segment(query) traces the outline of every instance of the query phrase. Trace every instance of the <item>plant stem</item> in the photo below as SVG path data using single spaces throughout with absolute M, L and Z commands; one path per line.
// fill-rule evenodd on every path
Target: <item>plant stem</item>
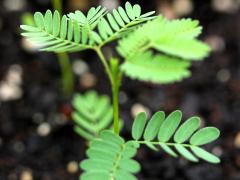
M 184 144 L 174 143 L 170 143 L 164 142 L 164 143 L 165 144 L 169 146 L 174 146 L 178 144 L 183 146 L 186 147 L 191 147 L 195 145 L 188 144 Z M 153 142 L 151 141 L 150 143 L 155 145 L 159 145 L 161 143 L 163 143 L 163 142 Z M 141 144 L 147 144 L 147 141 L 134 141 L 137 142 Z
M 113 108 L 113 117 L 114 129 L 114 133 L 119 135 L 119 130 L 120 132 L 119 125 L 119 91 L 121 79 L 121 75 L 118 74 L 120 73 L 113 72 L 110 67 L 102 52 L 100 48 L 97 48 L 95 49 L 102 63 L 103 64 L 109 79 L 111 83 L 112 88 L 112 92 Z M 118 66 L 117 67 L 118 69 Z
M 72 94 L 73 91 L 74 81 L 72 70 L 72 69 L 69 57 L 66 53 L 58 53 L 55 55 L 57 55 L 59 63 L 61 69 L 62 77 L 62 86 L 64 94 L 68 96 Z
M 73 90 L 74 82 L 72 70 L 70 60 L 67 53 L 56 53 L 60 65 L 62 76 L 62 87 L 64 94 L 68 96 L 72 94 Z M 61 15 L 62 13 L 62 0 L 52 0 L 51 2 L 54 10 L 57 10 Z
M 112 87 L 112 91 L 113 105 L 113 111 L 114 127 L 114 132 L 117 134 L 119 134 L 120 129 L 119 128 L 119 85 L 118 87 L 117 83 L 114 83 Z
M 108 65 L 107 61 L 104 56 L 100 48 L 95 48 L 95 50 L 97 53 L 104 67 L 110 81 L 112 86 L 113 86 L 114 82 L 113 75 L 110 68 L 109 63 Z

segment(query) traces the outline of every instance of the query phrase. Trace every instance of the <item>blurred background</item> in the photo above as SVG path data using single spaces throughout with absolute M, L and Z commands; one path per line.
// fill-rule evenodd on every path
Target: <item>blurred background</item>
M 84 92 L 91 89 L 95 89 L 101 94 L 110 94 L 110 85 L 101 65 L 93 52 L 87 52 L 70 54 L 70 68 L 73 72 L 73 88 L 67 89 L 62 88 L 64 83 L 58 57 L 52 53 L 38 52 L 37 47 L 30 43 L 20 36 L 19 24 L 30 21 L 29 14 L 37 11 L 44 12 L 48 9 L 53 9 L 52 2 L 48 0 L 0 0 L 0 7 L 0 180 L 73 180 L 78 179 L 80 172 L 78 164 L 85 156 L 86 141 L 72 131 L 73 122 L 70 115 L 72 111 L 71 98 L 73 92 Z M 167 85 L 156 85 L 132 80 L 124 78 L 120 94 L 121 117 L 125 120 L 125 128 L 123 134 L 128 138 L 133 116 L 138 112 L 144 110 L 151 113 L 160 109 L 169 112 L 176 109 L 182 109 L 185 118 L 194 115 L 200 116 L 206 125 L 212 125 L 218 127 L 222 133 L 220 139 L 208 147 L 213 153 L 221 157 L 222 163 L 218 165 L 211 165 L 204 162 L 197 164 L 190 163 L 183 159 L 176 160 L 161 152 L 155 153 L 144 147 L 138 154 L 137 159 L 142 165 L 142 171 L 137 177 L 142 180 L 240 180 L 240 62 L 240 0 L 141 0 L 131 0 L 131 4 L 138 3 L 143 7 L 144 12 L 155 10 L 171 19 L 183 17 L 190 17 L 199 20 L 204 29 L 201 39 L 209 44 L 213 50 L 210 56 L 205 61 L 194 63 L 192 70 L 192 77 L 179 83 Z M 63 12 L 67 13 L 79 9 L 85 12 L 90 7 L 100 4 L 110 9 L 114 8 L 120 4 L 124 5 L 125 1 L 119 0 L 100 0 L 96 1 L 82 0 L 64 0 L 63 5 Z

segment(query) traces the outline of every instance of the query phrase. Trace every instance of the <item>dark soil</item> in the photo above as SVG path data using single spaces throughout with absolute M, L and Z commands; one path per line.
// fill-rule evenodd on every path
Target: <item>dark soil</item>
M 152 112 L 162 109 L 168 112 L 180 108 L 184 113 L 185 118 L 194 115 L 198 115 L 202 117 L 206 125 L 213 125 L 219 128 L 222 133 L 220 140 L 207 147 L 222 158 L 222 163 L 218 165 L 212 165 L 202 162 L 196 164 L 190 163 L 182 159 L 174 159 L 163 153 L 156 153 L 143 147 L 136 158 L 142 163 L 142 171 L 138 175 L 139 179 L 146 180 L 239 180 L 240 176 L 240 140 L 236 141 L 236 137 L 240 130 L 240 59 L 240 11 L 230 13 L 218 12 L 213 9 L 209 0 L 195 0 L 195 10 L 188 16 L 199 20 L 204 28 L 202 39 L 212 42 L 215 36 L 220 37 L 225 45 L 222 49 L 214 52 L 203 62 L 196 62 L 192 68 L 192 77 L 182 82 L 171 85 L 154 85 L 135 81 L 125 78 L 121 90 L 125 92 L 128 100 L 121 105 L 121 115 L 125 121 L 125 129 L 123 133 L 128 138 L 132 119 L 130 112 L 133 104 L 140 103 L 149 108 Z M 30 53 L 22 49 L 19 26 L 21 14 L 26 11 L 44 10 L 51 7 L 48 0 L 43 0 L 32 1 L 28 0 L 26 6 L 23 10 L 15 12 L 7 10 L 3 5 L 4 1 L 0 1 L 0 80 L 4 80 L 11 64 L 19 64 L 23 69 L 23 81 L 22 85 L 23 95 L 19 100 L 0 102 L 0 180 L 10 180 L 19 179 L 23 172 L 27 170 L 32 172 L 34 179 L 53 180 L 63 180 L 78 179 L 80 172 L 70 173 L 67 169 L 67 164 L 72 161 L 80 162 L 85 156 L 86 142 L 72 131 L 72 119 L 68 116 L 71 111 L 70 102 L 71 98 L 67 98 L 62 94 L 60 80 L 61 75 L 58 63 L 54 54 L 48 53 Z M 109 83 L 96 56 L 91 52 L 71 54 L 73 60 L 80 57 L 85 59 L 97 79 L 97 83 L 90 89 L 95 89 L 102 94 L 110 94 L 110 88 Z M 46 136 L 41 136 L 37 133 L 37 129 L 42 122 L 46 122 L 51 125 L 51 132 Z M 142 4 L 145 10 L 156 9 L 157 1 L 149 0 Z M 80 86 L 76 77 L 75 92 L 83 92 L 89 89 Z M 64 114 L 68 120 L 64 123 L 59 123 L 58 119 Z M 215 45 L 219 45 L 220 41 L 214 41 Z

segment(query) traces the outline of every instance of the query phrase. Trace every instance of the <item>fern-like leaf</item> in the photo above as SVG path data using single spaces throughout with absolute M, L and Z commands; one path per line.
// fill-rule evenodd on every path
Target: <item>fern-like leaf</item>
M 108 97 L 103 95 L 99 97 L 95 91 L 89 91 L 84 94 L 85 95 L 77 94 L 75 95 L 73 99 L 72 104 L 75 110 L 72 114 L 72 119 L 73 119 L 75 123 L 74 130 L 81 136 L 89 140 L 91 140 L 95 137 L 99 135 L 99 132 L 105 129 L 110 128 L 112 127 L 113 111 L 113 109 L 110 103 L 110 101 Z M 122 127 L 122 123 L 121 121 L 121 125 Z
M 34 19 L 35 25 L 33 26 L 27 25 L 23 25 L 19 26 L 25 31 L 22 36 L 28 37 L 26 38 L 44 48 L 40 49 L 44 51 L 65 52 L 67 51 L 71 52 L 85 50 L 93 47 L 94 42 L 90 39 L 88 33 L 90 32 L 87 30 L 82 30 L 76 21 L 69 20 L 65 14 L 62 18 L 57 10 L 53 14 L 49 9 L 44 15 L 38 11 L 34 15 Z
M 220 159 L 214 155 L 206 151 L 199 146 L 207 144 L 215 140 L 219 137 L 220 133 L 218 129 L 214 127 L 208 127 L 197 130 L 200 126 L 200 118 L 196 117 L 191 117 L 180 126 L 182 115 L 181 111 L 178 110 L 173 112 L 165 118 L 165 115 L 163 111 L 160 111 L 154 114 L 150 120 L 146 123 L 147 118 L 145 113 L 141 113 L 135 118 L 132 130 L 132 136 L 135 143 L 148 145 L 147 146 L 152 149 L 157 150 L 157 146 L 160 146 L 165 152 L 174 157 L 178 156 L 173 149 L 173 146 L 177 152 L 185 158 L 190 161 L 197 162 L 198 158 L 202 159 L 211 163 L 219 163 Z M 144 140 L 140 140 L 142 136 Z M 188 139 L 190 141 L 187 143 Z
M 123 180 L 121 179 L 128 180 L 136 180 L 136 178 L 133 174 L 138 172 L 140 170 L 140 166 L 138 162 L 132 159 L 135 155 L 137 151 L 137 148 L 134 143 L 130 142 L 126 142 L 119 136 L 115 134 L 110 130 L 106 130 L 100 133 L 100 139 L 94 139 L 90 144 L 90 146 L 87 151 L 87 155 L 88 159 L 82 161 L 80 165 L 84 172 L 79 179 L 84 180 Z
M 102 46 L 107 43 L 112 41 L 127 34 L 140 25 L 148 20 L 155 18 L 154 16 L 150 16 L 155 13 L 153 11 L 145 14 L 141 14 L 141 7 L 137 4 L 132 6 L 128 1 L 124 8 L 120 7 L 116 10 L 115 8 L 112 13 L 107 13 L 106 8 L 99 6 L 97 8 L 91 7 L 86 16 L 79 10 L 74 13 L 70 13 L 61 17 L 58 11 L 55 11 L 54 14 L 49 10 L 44 14 L 37 12 L 34 15 L 34 21 L 35 25 L 32 26 L 28 25 L 22 25 L 20 26 L 25 32 L 21 34 L 26 37 L 31 41 L 41 46 L 43 51 L 66 52 L 66 51 L 71 52 L 84 50 L 93 48 L 96 46 Z
M 128 2 L 126 2 L 125 7 L 126 8 L 124 8 L 120 6 L 116 9 L 112 9 L 114 10 L 110 13 L 107 13 L 105 17 L 101 18 L 98 24 L 98 32 L 92 32 L 93 38 L 101 45 L 105 44 L 112 41 L 116 39 L 124 36 L 128 34 L 137 27 L 143 23 L 147 21 L 155 18 L 157 16 L 151 16 L 156 12 L 152 11 L 144 14 L 141 14 L 141 7 L 137 4 L 133 5 L 133 6 Z
M 145 24 L 140 28 L 132 33 L 126 38 L 119 41 L 118 51 L 126 60 L 130 59 L 137 54 L 152 48 L 161 52 L 188 60 L 200 60 L 207 56 L 210 50 L 208 46 L 195 38 L 201 33 L 201 28 L 199 25 L 198 21 L 194 21 L 190 19 L 172 20 L 168 20 L 160 15 L 158 18 Z
M 181 59 L 176 58 L 163 55 L 159 55 L 153 56 L 153 54 L 149 51 L 142 54 L 139 54 L 135 56 L 129 60 L 125 61 L 121 66 L 121 70 L 128 76 L 134 79 L 136 79 L 144 81 L 149 81 L 155 83 L 162 83 L 160 84 L 175 82 L 175 81 L 179 81 L 190 76 L 190 72 L 188 69 L 189 65 L 190 67 L 190 62 L 185 61 Z

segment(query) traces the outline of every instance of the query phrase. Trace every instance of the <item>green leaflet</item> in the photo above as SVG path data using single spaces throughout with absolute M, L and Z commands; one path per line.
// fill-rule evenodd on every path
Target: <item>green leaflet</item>
M 130 19 L 134 20 L 135 18 L 133 8 L 129 2 L 126 2 L 125 7 L 127 13 L 130 18 Z
M 134 140 L 139 140 L 141 137 L 143 133 L 145 126 L 147 118 L 147 116 L 145 112 L 141 112 L 143 113 L 139 113 L 136 117 L 133 124 L 132 129 L 132 136 Z
M 153 43 L 153 47 L 158 50 L 161 51 L 162 51 L 168 54 L 180 57 L 185 59 L 200 60 L 204 58 L 209 54 L 210 50 L 210 48 L 205 44 L 197 40 L 193 39 L 185 39 L 181 38 L 177 39 L 178 38 L 173 39 L 169 38 L 170 39 L 165 39 L 165 36 L 163 39 L 161 38 L 157 40 Z
M 188 160 L 194 162 L 198 162 L 198 160 L 191 152 L 186 149 L 188 148 L 186 148 L 180 144 L 176 144 L 175 147 L 178 152 L 184 157 Z
M 53 17 L 53 25 L 54 29 L 53 27 L 52 32 L 53 36 L 55 36 L 55 37 L 59 35 L 60 29 L 60 15 L 58 11 L 55 11 Z
M 34 20 L 36 24 L 37 27 L 41 29 L 44 28 L 44 19 L 43 15 L 39 12 L 36 12 L 34 15 Z
M 101 172 L 96 171 L 95 172 L 87 173 L 83 173 L 81 176 L 80 180 L 97 180 L 95 179 L 103 180 L 107 180 L 111 178 L 108 173 L 109 172 L 99 171 Z
M 181 125 L 179 126 L 181 119 L 182 115 L 181 111 L 177 110 L 168 115 L 165 119 L 164 112 L 160 111 L 156 112 L 147 123 L 144 115 L 144 120 L 138 119 L 145 114 L 141 112 L 134 121 L 132 130 L 133 142 L 139 145 L 143 144 L 155 151 L 157 151 L 159 147 L 169 155 L 174 157 L 178 157 L 178 153 L 186 159 L 193 162 L 198 162 L 199 158 L 211 163 L 218 163 L 220 162 L 219 158 L 199 147 L 203 143 L 208 143 L 216 139 L 220 135 L 216 132 L 220 132 L 215 128 L 209 127 L 203 128 L 196 132 L 200 125 L 200 117 L 192 117 L 187 120 Z M 172 136 L 174 141 L 171 140 Z M 190 139 L 190 142 L 186 142 Z
M 202 145 L 207 144 L 215 140 L 220 136 L 220 132 L 217 128 L 213 127 L 207 127 L 202 129 L 201 129 L 194 134 L 190 140 L 190 143 L 194 145 Z
M 203 149 L 196 146 L 192 146 L 194 147 L 191 147 L 191 149 L 194 153 L 194 154 L 200 158 L 201 158 L 208 162 L 213 163 L 220 163 L 220 159 L 214 155 L 208 152 Z
M 160 147 L 168 154 L 174 157 L 178 157 L 178 156 L 169 146 L 164 143 L 160 143 Z
M 130 158 L 134 157 L 136 152 L 136 147 L 130 142 L 126 142 L 120 137 L 112 132 L 113 131 L 105 130 L 100 134 L 100 139 L 96 140 L 92 143 L 91 143 L 89 148 L 87 152 L 88 159 L 81 162 L 80 166 L 84 171 L 80 178 L 82 180 L 96 179 L 107 180 L 114 179 L 119 180 L 123 179 L 130 180 L 136 180 L 136 178 L 133 174 L 138 172 L 140 170 L 140 166 L 138 162 Z M 102 156 L 108 154 L 108 157 Z M 99 143 L 93 143 L 97 141 Z
M 68 24 L 66 16 L 63 16 L 62 18 L 60 32 L 60 38 L 65 39 L 67 34 L 67 26 Z
M 156 112 L 149 121 L 146 127 L 144 134 L 144 140 L 150 141 L 153 140 L 158 133 L 159 132 L 159 128 L 160 128 L 164 120 L 165 116 L 164 112 L 162 111 L 158 111 L 160 112 Z
M 72 117 L 75 123 L 75 125 L 74 130 L 81 136 L 89 140 L 93 139 L 96 136 L 98 136 L 99 132 L 112 126 L 113 110 L 108 97 L 106 96 L 100 96 L 94 91 L 89 91 L 83 95 L 79 94 L 76 94 L 73 99 L 72 104 L 75 110 L 72 114 Z
M 173 112 L 166 118 L 166 119 L 163 123 L 161 127 L 160 128 L 158 135 L 158 140 L 161 142 L 165 142 L 169 141 L 169 140 L 172 136 L 176 130 L 179 125 L 181 121 L 182 114 L 181 111 L 177 110 Z
M 126 61 L 121 65 L 121 69 L 124 73 L 126 75 L 133 79 L 135 79 L 145 81 L 149 81 L 155 83 L 159 83 L 164 84 L 182 80 L 183 79 L 190 76 L 191 73 L 190 73 L 188 69 L 190 65 L 190 63 L 186 61 L 179 59 L 163 55 L 153 55 L 152 52 L 148 51 L 146 52 L 137 54 L 137 55 Z
M 174 136 L 174 141 L 177 143 L 182 143 L 188 140 L 189 137 L 199 128 L 200 124 L 200 118 L 196 117 L 192 117 L 190 118 L 185 122 L 181 125 L 177 131 Z
M 53 26 L 53 22 L 52 24 L 53 19 L 52 16 L 52 12 L 49 10 L 47 10 L 44 17 L 44 26 L 47 32 L 50 33 L 52 32 Z

